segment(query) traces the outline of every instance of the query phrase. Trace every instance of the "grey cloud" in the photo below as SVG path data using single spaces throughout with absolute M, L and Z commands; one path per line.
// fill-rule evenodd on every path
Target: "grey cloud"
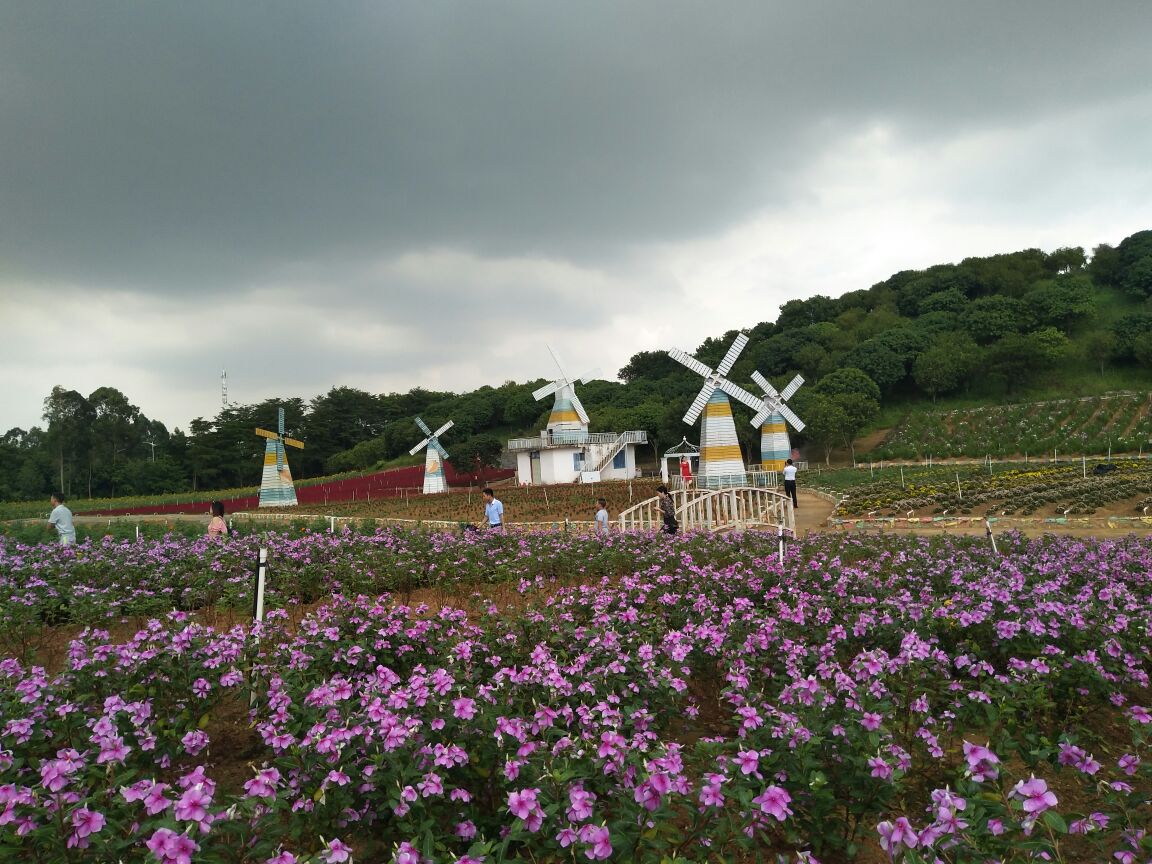
M 7 272 L 28 279 L 121 285 L 151 291 L 231 291 L 289 260 L 365 259 L 414 247 L 445 246 L 491 255 L 525 254 L 584 262 L 609 260 L 638 243 L 691 237 L 721 229 L 769 202 L 787 203 L 795 169 L 852 125 L 884 118 L 925 136 L 942 136 L 964 125 L 1011 122 L 1142 89 L 1152 69 L 1147 50 L 1152 28 L 1144 3 L 977 2 L 944 6 L 910 1 L 882 3 L 342 3 L 33 3 L 9 5 L 0 15 L 0 251 Z

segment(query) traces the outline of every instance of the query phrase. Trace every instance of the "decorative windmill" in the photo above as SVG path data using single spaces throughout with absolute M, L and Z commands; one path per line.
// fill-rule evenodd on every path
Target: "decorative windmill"
M 691 426 L 702 413 L 699 466 L 699 483 L 703 486 L 709 485 L 708 481 L 711 477 L 714 485 L 744 485 L 747 481 L 728 395 L 757 411 L 764 407 L 765 402 L 731 382 L 725 377 L 748 342 L 747 336 L 739 334 L 715 371 L 680 349 L 668 350 L 670 356 L 705 379 L 705 383 L 682 420 Z
M 412 456 L 422 449 L 427 447 L 423 488 L 423 493 L 428 494 L 444 492 L 448 490 L 443 464 L 449 455 L 439 442 L 438 438 L 454 426 L 454 422 L 450 420 L 433 433 L 420 417 L 415 417 L 415 423 L 427 437 L 409 451 Z
M 285 416 L 284 409 L 280 408 L 278 412 L 278 432 L 273 432 L 259 428 L 255 430 L 257 435 L 266 439 L 264 465 L 258 507 L 296 506 L 298 502 L 285 452 L 285 445 L 303 449 L 305 445 L 300 441 L 285 436 Z
M 546 425 L 548 431 L 554 433 L 560 431 L 587 431 L 589 418 L 575 391 L 575 382 L 586 384 L 597 376 L 596 371 L 590 371 L 578 379 L 570 379 L 564 370 L 555 352 L 549 347 L 549 351 L 560 373 L 560 377 L 533 392 L 533 398 L 538 401 L 554 393 L 555 401 Z
M 761 458 L 762 468 L 767 471 L 781 471 L 792 450 L 787 429 L 789 423 L 798 432 L 805 428 L 805 424 L 785 403 L 804 383 L 802 376 L 796 375 L 783 391 L 777 392 L 767 379 L 756 370 L 751 376 L 764 395 L 763 406 L 752 421 L 752 425 L 761 429 Z

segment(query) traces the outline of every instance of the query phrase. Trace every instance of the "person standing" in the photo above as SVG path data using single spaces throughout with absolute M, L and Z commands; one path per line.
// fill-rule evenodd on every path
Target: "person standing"
M 606 498 L 600 497 L 597 501 L 598 508 L 595 515 L 595 533 L 599 536 L 607 536 L 609 532 L 609 517 Z
M 657 487 L 656 491 L 660 497 L 659 505 L 663 520 L 663 531 L 670 535 L 675 535 L 678 528 L 678 524 L 675 513 L 675 503 L 669 491 L 666 486 L 662 485 Z
M 64 504 L 65 499 L 63 493 L 55 492 L 51 495 L 50 501 L 53 506 L 48 522 L 57 532 L 60 545 L 67 546 L 75 544 L 76 536 L 72 512 Z
M 791 458 L 786 460 L 783 472 L 785 494 L 791 498 L 794 509 L 798 508 L 796 479 L 797 469 Z
M 690 489 L 692 485 L 693 479 L 691 464 L 688 456 L 682 454 L 680 462 L 680 472 L 684 489 Z
M 487 487 L 482 490 L 483 497 L 485 504 L 485 518 L 488 529 L 500 528 L 503 523 L 503 516 L 504 510 L 502 502 L 495 498 L 494 492 L 491 488 Z
M 228 526 L 224 518 L 225 513 L 222 501 L 212 501 L 211 508 L 212 517 L 209 524 L 207 533 L 209 537 L 218 537 L 227 536 L 229 532 Z

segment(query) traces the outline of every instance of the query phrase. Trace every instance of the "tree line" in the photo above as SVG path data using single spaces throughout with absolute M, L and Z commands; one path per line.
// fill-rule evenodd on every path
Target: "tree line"
M 991 399 L 1015 398 L 1085 368 L 1116 371 L 1144 380 L 1152 366 L 1152 231 L 1141 231 L 1112 246 L 1061 248 L 1049 253 L 1034 248 L 897 273 L 878 284 L 833 298 L 821 295 L 784 303 L 776 320 L 746 329 L 749 343 L 730 375 L 744 385 L 755 368 L 781 387 L 798 372 L 808 381 L 790 403 L 808 425 L 796 442 L 816 445 L 825 455 L 833 447 L 848 446 L 884 406 L 922 402 L 958 394 Z M 411 419 L 419 413 L 434 428 L 450 418 L 456 424 L 445 443 L 459 471 L 497 463 L 506 439 L 542 429 L 552 401 L 535 402 L 530 395 L 545 379 L 453 394 L 416 388 L 404 394 L 374 394 L 341 385 L 309 401 L 294 396 L 223 408 L 214 418 L 196 418 L 185 432 L 151 420 L 118 389 L 103 386 L 87 396 L 57 385 L 44 401 L 44 427 L 10 430 L 0 438 L 0 499 L 34 499 L 57 487 L 72 496 L 116 496 L 251 486 L 259 482 L 264 442 L 253 434 L 254 427 L 275 428 L 277 408 L 285 408 L 287 434 L 306 441 L 306 450 L 292 453 L 293 474 L 300 478 L 369 469 L 403 459 L 421 436 Z M 595 431 L 646 430 L 655 454 L 697 432 L 680 421 L 701 380 L 659 350 L 635 353 L 614 381 L 593 381 L 579 390 Z M 714 367 L 736 334 L 708 337 L 693 354 Z M 741 415 L 736 427 L 746 453 L 755 458 L 760 436 Z

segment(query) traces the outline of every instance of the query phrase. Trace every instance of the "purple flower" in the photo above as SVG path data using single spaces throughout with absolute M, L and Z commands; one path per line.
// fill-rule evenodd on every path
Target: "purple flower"
M 886 821 L 881 822 L 877 827 L 880 838 L 881 848 L 891 856 L 894 856 L 902 845 L 911 848 L 915 848 L 919 841 L 918 835 L 909 822 L 906 817 L 899 817 L 894 823 Z
M 880 727 L 882 723 L 882 716 L 875 713 L 865 713 L 859 722 L 867 731 L 874 731 Z
M 772 784 L 761 794 L 751 800 L 760 806 L 762 811 L 782 822 L 793 813 L 787 805 L 792 801 L 789 793 L 781 787 Z
M 1019 781 L 1009 795 L 1022 799 L 1023 810 L 1030 815 L 1037 815 L 1057 804 L 1057 797 L 1047 788 L 1046 781 L 1033 777 L 1026 781 Z
M 321 853 L 324 860 L 329 864 L 341 864 L 341 862 L 352 862 L 352 849 L 348 846 L 338 839 L 334 839 L 326 844 L 325 852 Z M 412 864 L 418 864 L 419 860 L 419 855 L 412 860 Z M 402 849 L 409 844 L 401 844 Z M 397 861 L 401 860 L 397 857 Z
M 606 860 L 611 856 L 612 852 L 609 829 L 605 826 L 596 826 L 591 824 L 583 826 L 579 833 L 580 840 L 589 845 L 584 854 L 591 860 Z

